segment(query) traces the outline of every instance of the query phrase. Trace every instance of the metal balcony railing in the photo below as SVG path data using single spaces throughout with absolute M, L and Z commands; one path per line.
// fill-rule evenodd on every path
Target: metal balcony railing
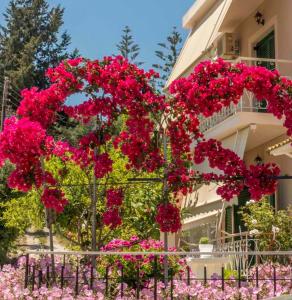
M 213 116 L 206 118 L 202 116 L 201 118 L 200 127 L 201 132 L 205 132 L 210 129 L 219 124 L 228 118 L 234 115 L 239 112 L 256 112 L 263 113 L 267 112 L 266 107 L 266 101 L 260 102 L 256 101 L 254 94 L 246 90 L 237 105 L 232 104 L 228 107 L 224 107 L 218 112 L 213 115 Z M 292 60 L 270 59 L 265 58 L 243 57 L 239 57 L 231 62 L 238 63 L 242 62 L 248 65 L 257 65 L 266 67 L 270 69 L 278 69 L 282 76 L 288 78 L 292 78 Z

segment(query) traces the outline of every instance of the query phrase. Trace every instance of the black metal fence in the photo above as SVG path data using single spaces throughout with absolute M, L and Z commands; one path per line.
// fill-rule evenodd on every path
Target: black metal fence
M 24 287 L 34 290 L 45 285 L 47 287 L 55 286 L 63 289 L 67 286 L 74 288 L 76 296 L 84 286 L 94 290 L 97 281 L 105 286 L 103 292 L 108 299 L 117 296 L 124 297 L 126 288 L 128 284 L 126 271 L 121 264 L 119 268 L 119 277 L 110 273 L 111 264 L 104 267 L 104 274 L 98 273 L 95 268 L 91 265 L 92 257 L 98 260 L 110 255 L 121 256 L 129 255 L 139 257 L 152 255 L 152 285 L 147 287 L 151 292 L 154 299 L 158 299 L 159 290 L 158 286 L 162 281 L 162 275 L 160 262 L 163 255 L 169 257 L 173 256 L 185 258 L 193 257 L 193 259 L 200 261 L 202 253 L 192 252 L 188 253 L 184 252 L 91 252 L 54 252 L 54 255 L 59 257 L 59 261 L 58 266 L 52 266 L 48 260 L 46 266 L 39 266 L 35 261 L 37 255 L 51 255 L 53 252 L 41 252 L 33 251 L 26 254 L 25 259 Z M 289 285 L 292 293 L 292 251 L 281 252 L 250 252 L 249 256 L 256 256 L 259 264 L 253 266 L 244 274 L 239 263 L 237 270 L 231 270 L 227 267 L 222 265 L 219 274 L 210 274 L 207 265 L 203 266 L 203 270 L 199 270 L 203 275 L 200 279 L 195 276 L 196 270 L 192 271 L 189 265 L 186 265 L 184 273 L 179 273 L 175 274 L 170 271 L 167 281 L 167 286 L 163 288 L 168 290 L 168 299 L 174 299 L 175 286 L 179 283 L 191 286 L 193 282 L 200 282 L 205 288 L 215 281 L 217 289 L 224 292 L 227 286 L 239 289 L 244 286 L 252 286 L 259 289 L 263 282 L 268 282 L 270 287 L 272 287 L 272 294 L 276 297 L 279 284 Z M 140 293 L 145 287 L 146 283 L 145 279 L 142 275 L 141 269 L 137 266 L 135 272 L 135 281 L 131 282 L 132 288 L 135 292 L 135 298 L 140 300 Z M 230 257 L 234 255 L 246 255 L 246 253 L 232 252 L 221 253 L 217 252 L 212 254 L 208 259 L 212 260 L 217 257 Z M 119 289 L 113 293 L 112 286 L 112 282 L 119 282 Z M 286 270 L 285 277 L 281 270 L 281 266 L 285 266 Z M 65 271 L 67 266 L 70 266 L 70 272 Z M 256 299 L 262 299 L 259 292 Z M 68 260 L 73 256 L 74 262 Z M 231 271 L 232 276 L 225 275 Z M 276 261 L 284 262 L 285 264 L 280 264 Z M 192 299 L 189 294 L 186 299 Z M 210 253 L 203 253 L 203 255 L 210 255 Z M 290 270 L 290 274 L 287 274 L 287 270 Z M 263 267 L 265 270 L 263 274 Z

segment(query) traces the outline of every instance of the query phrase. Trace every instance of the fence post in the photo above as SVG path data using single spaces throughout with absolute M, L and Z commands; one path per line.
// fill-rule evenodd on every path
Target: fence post
M 224 274 L 224 267 L 223 265 L 221 270 L 222 284 L 222 291 L 224 291 L 225 287 L 225 283 L 224 279 L 225 281 Z
M 205 265 L 204 267 L 204 284 L 206 287 L 207 283 L 207 269 Z
M 75 294 L 78 295 L 79 291 L 79 267 L 77 264 L 76 268 L 76 272 L 75 283 Z
M 90 289 L 92 290 L 93 289 L 94 277 L 94 269 L 92 265 L 91 264 L 90 275 Z
M 256 288 L 259 288 L 259 279 L 258 266 L 256 266 Z M 257 294 L 257 300 L 259 299 L 259 294 Z
M 29 263 L 29 254 L 26 254 L 25 270 L 25 280 L 24 287 L 27 288 L 28 286 L 28 279 Z
M 157 255 L 155 255 L 154 260 L 154 300 L 157 300 Z
M 46 281 L 46 287 L 48 288 L 49 287 L 50 277 L 50 267 L 51 266 L 47 265 L 46 275 L 46 279 L 47 283 Z
M 123 283 L 124 277 L 123 270 L 123 266 L 121 266 L 121 296 L 123 299 L 124 293 L 124 281 Z
M 170 298 L 171 296 L 171 300 L 173 300 L 173 290 L 174 286 L 173 281 L 173 275 L 171 272 L 171 292 L 170 290 L 171 293 Z
M 32 270 L 32 290 L 34 290 L 35 280 L 35 265 L 33 265 Z
M 39 270 L 38 275 L 38 288 L 41 288 L 42 284 L 42 270 Z
M 140 297 L 140 270 L 138 265 L 137 272 L 137 295 L 136 296 L 138 300 Z
M 277 281 L 276 274 L 276 268 L 273 264 L 273 276 L 274 290 L 274 296 L 276 296 Z
M 189 287 L 190 283 L 190 268 L 191 267 L 187 266 L 187 284 Z M 190 299 L 190 295 L 188 295 L 187 299 L 189 300 Z
M 239 261 L 238 268 L 238 288 L 241 288 L 241 265 Z
M 105 278 L 106 290 L 106 297 L 108 294 L 108 278 L 109 268 L 107 265 L 106 270 Z
M 64 285 L 64 271 L 65 267 L 66 266 L 62 265 L 61 270 L 61 289 L 63 289 Z

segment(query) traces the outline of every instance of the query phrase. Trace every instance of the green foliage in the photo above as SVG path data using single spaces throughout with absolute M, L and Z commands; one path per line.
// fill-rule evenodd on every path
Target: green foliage
M 6 227 L 5 220 L 3 219 L 3 215 L 5 212 L 5 208 L 3 207 L 11 199 L 16 199 L 22 196 L 22 193 L 11 190 L 7 185 L 7 180 L 8 176 L 13 169 L 10 164 L 6 163 L 3 168 L 0 169 L 0 263 L 4 262 L 7 258 L 7 252 L 12 249 L 14 241 L 17 237 L 17 232 L 18 234 L 17 228 L 11 227 Z
M 43 228 L 44 224 L 44 215 L 43 208 L 39 200 L 40 196 L 36 190 L 32 190 L 32 191 L 18 198 L 14 198 L 1 205 L 3 212 L 2 219 L 5 223 L 5 228 L 10 228 L 16 230 L 19 235 L 24 234 L 26 229 L 33 226 L 38 229 Z
M 7 75 L 11 80 L 13 85 L 19 90 L 33 86 L 37 86 L 43 88 L 47 86 L 47 80 L 45 77 L 45 73 L 48 67 L 56 66 L 59 62 L 68 57 L 78 55 L 76 50 L 70 55 L 66 50 L 70 42 L 70 36 L 65 32 L 61 33 L 60 29 L 63 24 L 63 19 L 64 9 L 59 6 L 50 8 L 46 0 L 11 0 L 4 15 L 5 24 L 0 27 L 0 75 Z
M 123 30 L 122 31 L 123 33 L 121 37 L 121 41 L 116 45 L 118 52 L 121 55 L 125 58 L 129 60 L 129 62 L 133 63 L 139 66 L 143 64 L 143 62 L 139 62 L 135 60 L 138 58 L 140 52 L 140 48 L 138 44 L 135 43 L 132 34 L 131 35 L 132 32 L 129 26 L 125 26 Z
M 199 244 L 209 244 L 210 242 L 208 237 L 201 237 L 199 241 Z
M 257 240 L 258 238 L 258 244 L 259 250 L 287 250 L 292 249 L 292 220 L 291 209 L 287 210 L 283 210 L 275 211 L 273 207 L 269 203 L 266 198 L 261 201 L 257 202 L 250 202 L 244 207 L 240 213 L 245 223 L 247 228 L 251 235 L 254 235 Z
M 227 269 L 225 267 L 224 272 L 224 279 L 227 280 L 234 279 L 238 279 L 239 275 L 238 277 L 238 270 L 235 270 Z
M 155 51 L 155 54 L 160 61 L 160 63 L 154 64 L 153 63 L 153 67 L 161 76 L 160 81 L 159 79 L 157 83 L 159 87 L 163 88 L 176 62 L 178 57 L 181 50 L 182 37 L 175 27 L 173 27 L 173 29 L 171 33 L 167 36 L 166 41 L 167 42 L 161 43 L 157 43 L 160 48 L 159 50 Z

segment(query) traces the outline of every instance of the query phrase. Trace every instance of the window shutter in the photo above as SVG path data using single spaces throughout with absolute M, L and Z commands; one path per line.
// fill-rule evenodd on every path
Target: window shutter
M 225 231 L 229 233 L 232 233 L 232 207 L 230 206 L 228 207 L 226 207 L 225 212 Z

